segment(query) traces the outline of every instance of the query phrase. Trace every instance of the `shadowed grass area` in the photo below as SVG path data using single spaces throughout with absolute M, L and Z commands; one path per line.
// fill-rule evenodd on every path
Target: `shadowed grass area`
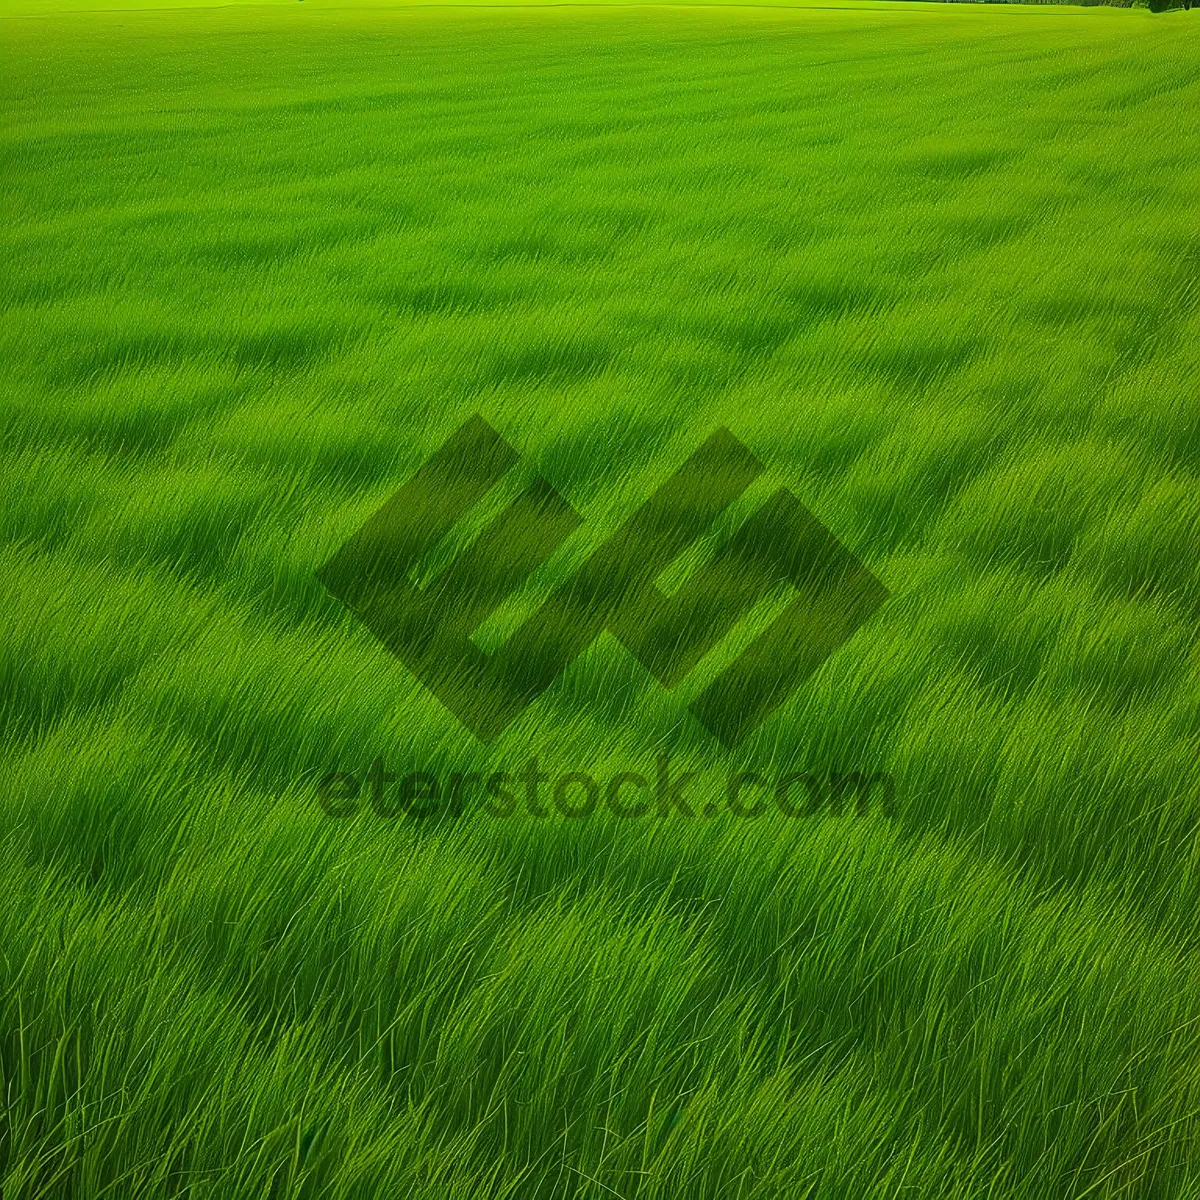
M 324 3 L 63 14 L 54 2 L 0 17 L 0 414 L 0 1091 L 0 1192 L 10 1197 L 739 1197 L 1151 1200 L 1200 1197 L 1200 402 L 1200 24 L 1188 13 L 914 4 L 343 8 Z M 660 598 L 593 640 L 491 745 L 476 741 L 313 574 L 476 412 L 520 455 L 508 474 L 413 564 L 476 648 L 495 652 L 719 429 L 728 427 L 766 469 L 655 581 Z M 737 530 L 785 487 L 886 585 L 888 600 L 735 750 L 724 749 L 688 709 L 797 594 L 745 576 Z M 649 815 L 564 816 L 547 779 L 533 805 L 522 773 L 532 758 L 546 777 L 643 775 Z M 369 782 L 375 759 L 391 774 L 460 775 L 457 812 L 417 817 Z M 583 519 L 540 540 L 499 518 L 521 496 L 549 506 L 545 484 Z M 714 639 L 668 645 L 670 601 L 709 581 Z M 741 771 L 746 805 L 796 778 L 795 809 L 736 816 L 726 782 Z M 891 806 L 847 802 L 833 779 L 886 772 Z M 331 771 L 361 783 L 335 817 L 317 800 Z M 620 591 L 633 567 L 600 561 L 591 600 Z M 482 780 L 505 772 L 512 812 L 501 819 Z M 549 635 L 516 665 L 532 679 L 556 651 Z M 674 807 L 657 790 L 664 755 L 671 779 L 694 773 Z M 482 534 L 528 561 L 470 556 Z

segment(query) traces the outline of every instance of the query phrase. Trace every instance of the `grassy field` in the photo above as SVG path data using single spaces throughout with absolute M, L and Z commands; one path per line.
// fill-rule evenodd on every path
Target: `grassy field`
M 772 7 L 341 8 L 298 4 L 2 17 L 0 637 L 0 1189 L 5 1197 L 271 1197 L 1200 1198 L 1200 21 L 1195 13 L 897 4 Z M 586 520 L 478 636 L 493 645 L 715 429 L 726 425 L 769 467 L 734 515 L 786 485 L 886 583 L 891 599 L 773 716 L 731 753 L 687 714 L 687 702 L 775 611 L 768 603 L 673 692 L 603 636 L 495 743 L 483 747 L 318 582 L 313 572 L 473 412 L 523 455 L 484 514 L 540 473 Z M 493 817 L 473 797 L 456 819 L 325 815 L 315 785 L 329 771 L 499 771 L 536 756 L 547 772 L 651 770 L 662 752 L 706 786 L 733 770 L 886 771 L 896 783 L 893 816 Z

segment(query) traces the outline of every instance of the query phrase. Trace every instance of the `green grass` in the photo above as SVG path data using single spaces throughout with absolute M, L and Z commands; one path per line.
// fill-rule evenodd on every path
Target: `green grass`
M 340 8 L 308 4 L 2 17 L 0 637 L 0 1188 L 6 1200 L 40 1197 L 489 1197 L 1200 1198 L 1200 21 L 1185 13 L 905 4 L 778 8 Z M 717 426 L 729 426 L 769 467 L 741 512 L 787 485 L 886 582 L 892 599 L 735 753 L 724 752 L 685 709 L 737 640 L 670 693 L 603 637 L 491 748 L 476 743 L 312 576 L 315 569 L 474 411 L 523 453 L 504 495 L 540 472 L 586 518 L 583 526 L 479 636 L 509 630 Z M 662 749 L 710 781 L 733 769 L 889 771 L 896 783 L 895 818 L 493 819 L 474 806 L 454 821 L 326 817 L 315 784 L 329 770 L 513 770 L 533 754 L 551 771 L 649 769 Z

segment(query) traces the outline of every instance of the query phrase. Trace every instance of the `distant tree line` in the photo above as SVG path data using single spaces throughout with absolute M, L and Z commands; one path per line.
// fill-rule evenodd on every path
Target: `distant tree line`
M 949 2 L 990 3 L 1024 3 L 1047 4 L 1068 3 L 1086 6 L 1143 7 L 1157 13 L 1175 9 L 1189 10 L 1195 5 L 1200 8 L 1200 0 L 949 0 Z

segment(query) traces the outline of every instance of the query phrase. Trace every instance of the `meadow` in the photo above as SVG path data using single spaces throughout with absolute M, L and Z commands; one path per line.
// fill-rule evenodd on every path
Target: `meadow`
M 1200 19 L 1135 10 L 885 3 L 752 6 L 346 7 L 304 4 L 75 13 L 5 9 L 0 19 L 0 494 L 0 1191 L 7 1200 L 68 1197 L 793 1198 L 1200 1199 Z M 549 481 L 585 521 L 477 633 L 493 647 L 717 427 L 728 427 L 768 468 L 732 510 L 732 523 L 785 485 L 886 584 L 889 600 L 783 706 L 731 752 L 688 714 L 687 703 L 778 609 L 772 596 L 673 691 L 660 686 L 610 637 L 601 637 L 490 746 L 475 740 L 313 575 L 460 424 L 477 412 L 522 456 L 495 494 L 433 553 L 430 574 L 536 475 Z M 895 781 L 891 814 L 576 820 L 466 809 L 452 820 L 323 812 L 317 782 L 330 771 L 494 772 L 536 757 L 546 772 L 641 770 L 666 752 L 679 771 L 871 771 Z

